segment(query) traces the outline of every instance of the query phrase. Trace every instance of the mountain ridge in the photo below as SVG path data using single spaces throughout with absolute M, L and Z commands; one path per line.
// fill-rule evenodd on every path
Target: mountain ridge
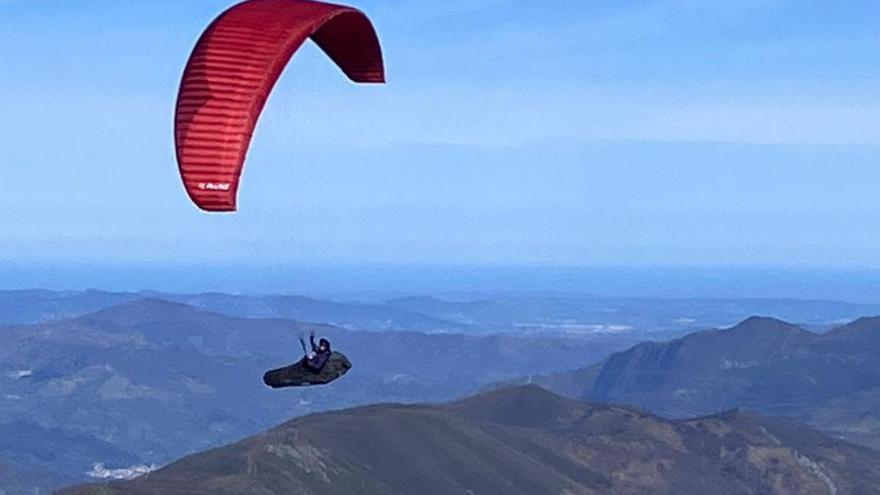
M 550 376 L 532 377 L 532 381 L 564 395 L 577 399 L 632 404 L 666 417 L 693 417 L 735 408 L 745 408 L 765 415 L 795 418 L 829 433 L 842 436 L 848 440 L 880 448 L 880 340 L 880 318 L 862 318 L 823 334 L 816 334 L 776 319 L 750 318 L 731 328 L 699 332 L 666 342 L 647 342 L 614 354 L 594 365 Z
M 444 405 L 374 405 L 298 418 L 231 445 L 186 457 L 160 470 L 129 482 L 76 487 L 60 491 L 60 495 L 138 495 L 156 493 L 214 493 L 219 495 L 299 493 L 305 495 L 369 494 L 406 494 L 443 495 L 456 493 L 528 495 L 550 493 L 627 495 L 637 493 L 689 495 L 758 493 L 776 495 L 843 493 L 868 494 L 880 481 L 880 453 L 834 440 L 797 425 L 777 423 L 737 412 L 685 421 L 665 420 L 630 408 L 582 403 L 561 397 L 535 386 L 504 388 Z M 533 418 L 528 408 L 535 402 L 551 402 Z
M 3 342 L 0 355 L 0 424 L 24 425 L 16 430 L 33 432 L 27 437 L 0 434 L 0 455 L 16 458 L 27 472 L 57 472 L 66 479 L 84 480 L 96 462 L 112 469 L 166 463 L 175 458 L 250 435 L 291 416 L 375 402 L 415 402 L 451 400 L 502 379 L 511 379 L 533 369 L 560 371 L 603 356 L 624 345 L 559 337 L 483 336 L 388 331 L 368 332 L 280 319 L 252 319 L 224 315 L 178 303 L 151 298 L 122 304 L 78 317 L 38 324 L 0 326 Z M 328 340 L 354 362 L 354 371 L 325 388 L 272 391 L 261 382 L 264 371 L 296 362 L 303 354 L 297 337 L 312 330 Z M 9 479 L 0 477 L 0 487 L 33 480 L 6 470 Z M 29 494 L 36 485 L 28 485 L 20 490 Z

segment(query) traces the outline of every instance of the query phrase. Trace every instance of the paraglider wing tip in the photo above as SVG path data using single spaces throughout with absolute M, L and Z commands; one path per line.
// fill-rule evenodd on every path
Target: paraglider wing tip
M 384 73 L 375 73 L 362 76 L 354 80 L 358 83 L 365 84 L 384 84 L 387 82 Z
M 226 205 L 204 204 L 197 204 L 197 207 L 201 210 L 205 212 L 212 213 L 234 213 L 238 210 L 236 205 Z
M 207 208 L 199 207 L 203 212 L 215 214 L 232 214 L 237 212 L 237 209 L 233 208 Z

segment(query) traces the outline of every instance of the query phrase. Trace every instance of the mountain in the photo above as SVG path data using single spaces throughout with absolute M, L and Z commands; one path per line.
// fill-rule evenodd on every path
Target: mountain
M 449 401 L 495 382 L 529 373 L 554 373 L 599 360 L 622 347 L 622 343 L 606 343 L 563 337 L 473 336 L 408 332 L 364 332 L 279 319 L 252 319 L 232 317 L 155 297 L 123 303 L 84 316 L 34 325 L 0 326 L 0 458 L 15 459 L 19 467 L 52 474 L 83 481 L 97 462 L 111 470 L 166 463 L 185 454 L 221 445 L 257 432 L 292 416 L 376 402 Z M 264 371 L 298 360 L 302 352 L 296 336 L 311 331 L 326 337 L 355 363 L 352 371 L 329 387 L 272 391 L 261 383 Z M 0 471 L 0 488 L 10 482 Z M 35 493 L 31 490 L 21 490 L 13 493 Z
M 700 332 L 667 342 L 647 342 L 616 354 L 590 367 L 532 380 L 567 396 L 585 400 L 632 404 L 668 417 L 690 417 L 714 413 L 731 408 L 743 408 L 767 415 L 795 418 L 846 440 L 880 448 L 880 318 L 863 318 L 820 335 L 772 318 L 755 317 L 726 330 Z
M 160 470 L 129 482 L 65 489 L 61 495 L 238 494 L 404 495 L 489 494 L 529 495 L 540 494 L 609 494 L 739 495 L 747 493 L 772 495 L 869 494 L 880 485 L 880 453 L 834 440 L 806 428 L 736 412 L 683 421 L 665 420 L 631 408 L 595 405 L 565 399 L 532 385 L 486 393 L 444 406 L 409 405 L 377 405 L 300 418 L 234 444 L 184 458 Z
M 0 323 L 19 324 L 41 323 L 79 316 L 122 303 L 153 297 L 183 303 L 225 315 L 252 318 L 278 318 L 325 324 L 355 330 L 485 334 L 489 333 L 554 334 L 603 337 L 609 339 L 630 335 L 644 338 L 647 333 L 654 339 L 680 336 L 697 330 L 730 325 L 753 314 L 766 314 L 823 330 L 866 314 L 880 314 L 880 305 L 812 300 L 770 299 L 674 299 L 547 295 L 543 296 L 503 296 L 463 301 L 449 301 L 427 296 L 407 297 L 380 302 L 337 301 L 290 295 L 237 295 L 219 293 L 175 294 L 147 291 L 133 292 L 13 290 L 0 292 Z
M 344 328 L 377 331 L 461 332 L 466 329 L 466 325 L 414 312 L 407 311 L 380 304 L 372 304 L 353 302 L 338 302 L 299 296 L 269 295 L 265 296 L 254 296 L 232 295 L 217 293 L 206 293 L 194 295 L 159 294 L 160 297 L 228 315 L 255 318 L 280 318 L 301 321 L 325 323 Z
M 824 329 L 866 314 L 880 314 L 880 305 L 814 300 L 772 299 L 710 299 L 702 298 L 682 299 L 579 296 L 552 296 L 535 296 L 501 297 L 468 301 L 446 301 L 431 297 L 407 297 L 387 301 L 385 305 L 412 313 L 417 313 L 479 329 L 491 329 L 508 332 L 557 333 L 654 333 L 681 334 L 714 327 L 731 325 L 754 314 L 765 314 L 819 328 Z
M 22 324 L 37 323 L 74 317 L 99 310 L 120 303 L 140 298 L 136 293 L 114 293 L 94 290 L 80 291 L 53 291 L 42 289 L 33 290 L 0 290 L 0 322 L 11 324 Z
M 108 292 L 95 290 L 59 292 L 44 290 L 20 290 L 16 291 L 0 291 L 0 322 L 15 324 L 41 323 L 80 316 L 123 303 L 150 298 L 157 298 L 177 302 L 231 316 L 258 318 L 279 318 L 329 324 L 345 328 L 378 331 L 382 330 L 431 331 L 437 332 L 463 330 L 463 325 L 416 313 L 409 312 L 384 305 L 329 301 L 299 296 L 265 295 L 232 295 L 219 293 L 187 294 L 171 294 L 147 291 L 137 292 Z

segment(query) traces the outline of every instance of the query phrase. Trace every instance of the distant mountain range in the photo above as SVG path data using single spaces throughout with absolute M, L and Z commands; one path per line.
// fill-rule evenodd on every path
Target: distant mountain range
M 596 405 L 565 399 L 532 385 L 479 395 L 444 406 L 377 405 L 296 419 L 269 431 L 225 447 L 190 456 L 133 481 L 63 490 L 61 495 L 244 494 L 360 495 L 545 494 L 768 495 L 871 494 L 880 486 L 880 453 L 838 441 L 803 427 L 734 412 L 683 421 L 665 420 L 628 407 Z
M 120 304 L 150 298 L 156 298 L 181 303 L 226 315 L 253 318 L 280 318 L 305 322 L 324 323 L 344 328 L 379 331 L 391 330 L 444 332 L 462 330 L 463 325 L 412 312 L 408 312 L 384 305 L 320 300 L 301 296 L 266 295 L 260 296 L 231 295 L 222 293 L 184 294 L 171 294 L 148 291 L 115 293 L 93 290 L 77 292 L 58 292 L 43 290 L 26 290 L 22 291 L 0 291 L 0 323 L 32 324 L 76 317 Z
M 880 314 L 880 305 L 860 304 L 830 301 L 782 299 L 681 299 L 613 297 L 531 296 L 527 297 L 512 297 L 461 302 L 444 301 L 431 297 L 411 297 L 392 300 L 384 304 L 392 307 L 478 328 L 492 328 L 523 332 L 558 332 L 579 333 L 602 332 L 628 332 L 659 335 L 680 334 L 714 327 L 732 325 L 755 314 L 770 315 L 822 330 L 867 315 Z
M 353 330 L 388 331 L 417 331 L 427 333 L 518 333 L 522 334 L 611 335 L 626 333 L 641 335 L 682 335 L 695 330 L 730 325 L 754 314 L 769 315 L 821 329 L 865 315 L 880 314 L 880 305 L 858 304 L 829 301 L 774 299 L 747 299 L 743 300 L 549 296 L 505 297 L 467 301 L 446 301 L 430 297 L 410 297 L 375 303 L 323 300 L 300 296 L 272 295 L 234 295 L 218 293 L 190 294 L 171 294 L 145 291 L 141 292 L 115 293 L 99 291 L 57 292 L 42 290 L 0 291 L 0 323 L 23 324 L 40 323 L 79 316 L 122 303 L 153 297 L 183 303 L 225 315 L 253 318 L 281 318 L 305 322 L 322 323 Z
M 754 317 L 726 330 L 700 332 L 667 342 L 647 342 L 611 356 L 597 364 L 571 372 L 533 379 L 533 381 L 567 396 L 584 400 L 632 404 L 668 417 L 694 417 L 733 408 L 744 408 L 766 415 L 795 418 L 844 439 L 880 449 L 880 318 L 863 318 L 820 335 L 776 319 Z
M 83 480 L 96 462 L 110 470 L 167 462 L 188 453 L 216 446 L 250 435 L 293 416 L 375 402 L 446 401 L 499 381 L 528 373 L 561 371 L 599 360 L 634 343 L 626 338 L 609 341 L 569 337 L 479 336 L 409 332 L 363 332 L 278 319 L 248 319 L 222 315 L 183 304 L 152 298 L 126 302 L 84 316 L 34 325 L 0 326 L 0 459 L 15 460 L 14 468 L 0 468 L 0 486 L 7 494 L 28 493 L 45 484 L 11 484 L 54 479 Z M 264 371 L 298 360 L 302 353 L 296 336 L 313 331 L 326 337 L 355 363 L 351 373 L 326 388 L 271 391 L 261 383 Z M 35 478 L 26 473 L 47 473 Z
M 821 334 L 771 318 L 751 318 L 728 330 L 703 331 L 670 341 L 639 344 L 644 339 L 678 335 L 714 319 L 726 319 L 755 306 L 798 315 L 816 325 L 867 306 L 801 301 L 724 301 L 575 298 L 529 298 L 453 302 L 421 297 L 370 304 L 322 301 L 290 296 L 168 295 L 173 301 L 148 293 L 0 291 L 0 321 L 37 321 L 41 323 L 0 325 L 0 490 L 0 495 L 33 494 L 93 475 L 133 471 L 242 438 L 294 416 L 377 402 L 433 402 L 450 400 L 524 375 L 555 392 L 584 401 L 634 404 L 663 416 L 680 418 L 715 414 L 731 408 L 743 408 L 771 416 L 792 417 L 844 439 L 880 448 L 880 319 L 865 318 Z M 311 331 L 327 337 L 355 363 L 352 372 L 327 388 L 272 391 L 261 385 L 263 371 L 296 361 L 301 351 L 296 336 Z M 297 322 L 278 315 L 297 315 L 314 323 Z

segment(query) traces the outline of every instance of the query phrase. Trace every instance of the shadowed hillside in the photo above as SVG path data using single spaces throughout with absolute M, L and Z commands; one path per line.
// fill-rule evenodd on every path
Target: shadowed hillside
M 735 412 L 685 421 L 667 421 L 633 409 L 592 405 L 566 399 L 531 385 L 478 395 L 446 406 L 378 405 L 300 418 L 235 444 L 194 455 L 134 481 L 64 490 L 62 495 L 243 494 L 405 495 L 488 494 L 530 495 L 541 494 L 612 494 L 738 495 L 746 493 L 774 495 L 869 494 L 880 484 L 880 453 L 838 441 L 798 426 L 788 425 Z
M 726 330 L 701 332 L 668 342 L 640 344 L 588 368 L 532 380 L 565 395 L 583 400 L 633 404 L 668 417 L 694 417 L 733 408 L 743 408 L 767 415 L 796 418 L 842 438 L 880 448 L 880 318 L 863 318 L 820 335 L 775 319 L 754 317 Z

